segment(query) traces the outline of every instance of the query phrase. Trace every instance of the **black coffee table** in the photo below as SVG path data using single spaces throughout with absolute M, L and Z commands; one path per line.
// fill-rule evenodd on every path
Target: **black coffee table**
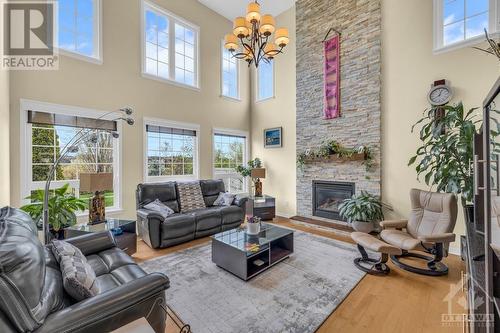
M 257 235 L 247 235 L 245 227 L 230 230 L 212 236 L 212 261 L 218 266 L 246 281 L 287 258 L 294 252 L 294 245 L 293 230 L 283 228 L 270 224 L 262 223 L 261 232 Z

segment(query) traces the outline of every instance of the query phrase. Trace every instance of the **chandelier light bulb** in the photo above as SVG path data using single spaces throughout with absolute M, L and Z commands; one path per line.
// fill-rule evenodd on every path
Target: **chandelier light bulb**
M 260 21 L 261 17 L 260 12 L 260 5 L 256 2 L 252 3 L 250 3 L 247 8 L 247 12 L 246 19 L 248 22 L 254 23 Z
M 246 24 L 246 21 L 244 17 L 238 17 L 234 20 L 233 31 L 234 35 L 239 38 L 243 38 L 249 35 L 249 30 Z
M 288 29 L 286 28 L 280 28 L 276 30 L 275 37 L 275 43 L 280 47 L 285 47 L 289 42 L 289 36 Z
M 262 35 L 266 36 L 270 36 L 275 30 L 275 20 L 273 16 L 271 15 L 265 15 L 261 17 L 261 22 L 259 31 Z

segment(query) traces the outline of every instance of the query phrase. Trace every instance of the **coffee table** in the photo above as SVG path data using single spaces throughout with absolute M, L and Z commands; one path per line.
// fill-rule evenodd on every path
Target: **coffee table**
M 266 270 L 287 258 L 294 252 L 294 231 L 262 222 L 261 231 L 258 235 L 250 235 L 246 233 L 246 229 L 242 227 L 223 232 L 212 236 L 212 261 L 218 266 L 246 281 Z

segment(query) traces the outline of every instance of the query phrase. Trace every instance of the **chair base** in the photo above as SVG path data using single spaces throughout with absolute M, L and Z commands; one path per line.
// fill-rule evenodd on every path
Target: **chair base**
M 387 275 L 390 271 L 389 267 L 385 264 L 388 260 L 388 255 L 382 252 L 380 259 L 369 258 L 367 253 L 363 246 L 358 244 L 357 246 L 360 253 L 361 253 L 362 257 L 354 259 L 354 265 L 359 269 L 369 274 L 374 275 Z
M 391 255 L 391 260 L 394 264 L 400 268 L 413 273 L 430 276 L 442 276 L 448 274 L 448 267 L 443 263 L 438 260 L 434 257 L 427 256 L 419 253 L 404 252 L 402 255 Z M 429 269 L 420 268 L 409 265 L 400 261 L 399 258 L 411 257 L 414 258 L 422 259 L 427 261 L 427 265 Z

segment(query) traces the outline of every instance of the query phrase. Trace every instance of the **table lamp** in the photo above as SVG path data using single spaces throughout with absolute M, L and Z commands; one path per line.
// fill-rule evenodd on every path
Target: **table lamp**
M 105 222 L 105 198 L 102 192 L 113 190 L 113 173 L 80 173 L 80 192 L 87 192 L 94 193 L 93 197 L 89 198 L 89 224 L 97 224 Z
M 259 179 L 265 179 L 266 175 L 266 169 L 264 168 L 255 168 L 251 170 L 251 176 L 254 180 L 255 190 L 255 196 L 258 197 L 262 197 L 263 195 L 262 187 L 262 183 Z

